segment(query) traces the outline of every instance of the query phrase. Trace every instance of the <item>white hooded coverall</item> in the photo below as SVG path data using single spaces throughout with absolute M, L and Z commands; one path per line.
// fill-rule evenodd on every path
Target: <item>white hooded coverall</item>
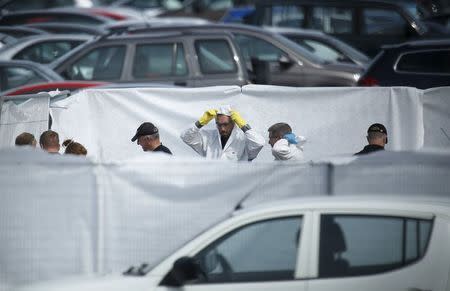
M 181 133 L 181 139 L 199 154 L 207 158 L 216 159 L 238 161 L 250 161 L 257 157 L 258 154 L 265 144 L 265 139 L 253 129 L 249 129 L 245 133 L 238 127 L 235 125 L 228 140 L 223 149 L 221 143 L 220 135 L 218 129 L 200 129 L 194 124 L 192 127 L 187 129 Z
M 272 150 L 272 154 L 275 158 L 275 160 L 282 160 L 299 161 L 303 160 L 303 151 L 300 145 L 301 144 L 290 144 L 286 139 L 282 138 L 277 141 L 273 146 Z

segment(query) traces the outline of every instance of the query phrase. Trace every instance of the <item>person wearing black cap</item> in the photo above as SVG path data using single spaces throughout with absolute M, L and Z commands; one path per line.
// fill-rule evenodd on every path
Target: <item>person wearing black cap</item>
M 387 132 L 387 131 L 384 125 L 379 123 L 375 123 L 370 126 L 367 131 L 367 139 L 369 144 L 364 147 L 364 149 L 357 153 L 354 154 L 356 155 L 362 155 L 377 151 L 384 150 L 384 146 L 388 143 Z
M 137 140 L 137 144 L 141 146 L 144 151 L 163 152 L 172 155 L 172 152 L 160 142 L 159 133 L 158 128 L 149 122 L 143 122 L 138 128 L 135 135 L 132 137 L 131 141 L 133 142 Z

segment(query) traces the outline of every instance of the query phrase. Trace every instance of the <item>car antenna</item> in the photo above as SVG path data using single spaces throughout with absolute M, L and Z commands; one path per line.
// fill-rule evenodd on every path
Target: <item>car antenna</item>
M 244 195 L 238 202 L 234 208 L 234 211 L 241 210 L 243 207 L 243 203 L 252 193 L 252 191 L 250 191 Z

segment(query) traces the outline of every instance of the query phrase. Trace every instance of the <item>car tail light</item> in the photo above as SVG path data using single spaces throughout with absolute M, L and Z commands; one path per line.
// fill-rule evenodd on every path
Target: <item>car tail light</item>
M 379 83 L 377 79 L 370 76 L 364 76 L 358 81 L 358 85 L 361 86 L 379 86 Z

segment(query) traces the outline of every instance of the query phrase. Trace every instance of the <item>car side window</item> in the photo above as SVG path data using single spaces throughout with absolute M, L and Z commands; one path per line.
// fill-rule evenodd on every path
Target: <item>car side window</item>
M 206 275 L 206 279 L 192 284 L 217 283 L 248 282 L 270 281 L 285 280 L 293 280 L 295 272 L 297 255 L 300 237 L 300 229 L 303 218 L 298 217 L 289 217 L 266 220 L 246 225 L 237 229 L 217 240 L 200 252 L 195 256 Z
M 248 35 L 240 34 L 236 33 L 235 36 L 236 40 L 247 63 L 250 63 L 252 59 L 256 59 L 262 61 L 266 61 L 270 62 L 277 61 L 283 56 L 286 55 L 282 50 L 265 40 L 255 37 Z
M 367 8 L 363 10 L 363 18 L 365 22 L 364 26 L 362 28 L 362 33 L 368 35 L 406 35 L 407 22 L 398 12 L 394 10 L 380 9 Z
M 233 53 L 229 44 L 225 39 L 211 39 L 207 40 L 195 40 L 195 47 L 199 62 L 201 72 L 204 74 L 214 74 L 233 73 L 237 71 L 237 66 L 234 57 Z
M 112 46 L 108 47 L 100 47 L 92 50 L 72 64 L 62 73 L 64 77 L 70 80 L 119 80 L 121 75 L 125 56 L 126 48 L 125 46 Z
M 164 44 L 149 44 L 137 45 L 133 65 L 133 76 L 137 79 L 141 79 L 166 76 L 179 76 L 186 75 L 188 71 L 183 47 L 181 43 L 168 43 Z
M 348 34 L 353 32 L 353 9 L 349 8 L 327 7 L 313 7 L 312 11 L 311 28 L 323 31 L 327 33 L 340 34 Z
M 319 278 L 356 276 L 376 274 L 400 268 L 420 259 L 424 256 L 431 234 L 432 220 L 417 219 L 413 218 L 364 215 L 322 215 L 321 220 L 319 256 Z
M 264 17 L 265 19 L 264 24 L 275 26 L 284 27 L 303 27 L 304 17 L 304 11 L 303 7 L 296 5 L 274 5 L 264 10 Z
M 27 68 L 21 67 L 5 67 L 3 71 L 6 77 L 4 87 L 2 90 L 6 90 L 14 88 L 25 85 L 42 82 L 47 82 L 47 80 L 32 70 Z
M 396 69 L 397 71 L 417 73 L 445 74 L 450 74 L 450 50 L 434 50 L 432 51 L 424 51 L 407 53 L 401 56 L 397 64 Z
M 42 42 L 31 46 L 21 51 L 12 58 L 14 59 L 25 60 L 29 60 L 35 62 L 45 64 L 49 63 L 60 57 L 77 46 L 83 42 L 74 40 L 72 41 L 63 40 L 59 40 L 55 41 Z

